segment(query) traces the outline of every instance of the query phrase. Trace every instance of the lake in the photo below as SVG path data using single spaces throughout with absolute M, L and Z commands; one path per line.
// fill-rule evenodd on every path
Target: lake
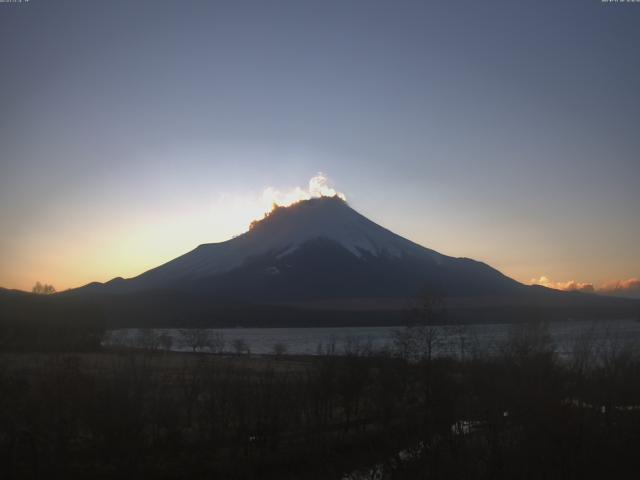
M 332 328 L 239 328 L 207 329 L 212 334 L 221 335 L 224 340 L 224 352 L 233 352 L 238 340 L 242 340 L 253 354 L 273 354 L 275 345 L 283 345 L 288 354 L 310 355 L 323 354 L 344 354 L 348 352 L 365 351 L 381 352 L 393 346 L 393 332 L 404 327 L 350 327 Z M 640 346 L 640 322 L 634 319 L 620 320 L 579 321 L 575 320 L 549 323 L 549 330 L 556 352 L 562 356 L 571 355 L 577 343 L 582 339 L 589 338 L 595 348 L 620 347 L 629 345 Z M 466 325 L 462 327 L 446 326 L 433 327 L 436 337 L 434 355 L 459 355 L 461 351 L 467 352 L 476 351 L 491 353 L 498 351 L 501 344 L 508 340 L 514 328 L 514 324 L 484 324 L 480 325 Z M 138 329 L 122 329 L 110 331 L 104 344 L 108 346 L 138 347 L 140 337 Z M 191 347 L 185 340 L 179 329 L 153 329 L 156 334 L 166 334 L 172 338 L 170 350 L 175 351 L 190 351 Z

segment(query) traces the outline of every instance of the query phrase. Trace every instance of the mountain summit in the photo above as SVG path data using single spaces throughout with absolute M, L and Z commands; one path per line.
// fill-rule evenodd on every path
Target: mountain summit
M 329 297 L 413 297 L 426 290 L 442 296 L 504 295 L 522 289 L 522 285 L 484 264 L 469 259 L 449 257 L 414 243 L 374 223 L 351 208 L 344 200 L 336 196 L 308 199 L 286 207 L 276 207 L 261 220 L 253 222 L 247 232 L 228 241 L 202 245 L 171 261 L 128 280 L 116 279 L 106 283 L 87 286 L 90 290 L 114 293 L 128 293 L 158 289 L 209 293 L 213 298 L 254 299 L 280 301 L 298 299 L 323 299 Z

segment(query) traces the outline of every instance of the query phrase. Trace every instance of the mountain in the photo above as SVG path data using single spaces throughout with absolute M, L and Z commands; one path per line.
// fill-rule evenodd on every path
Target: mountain
M 444 299 L 449 320 L 477 322 L 511 321 L 529 318 L 627 317 L 637 315 L 637 302 L 578 293 L 561 292 L 543 287 L 523 285 L 485 264 L 471 259 L 449 257 L 403 238 L 367 219 L 338 197 L 321 197 L 300 202 L 288 207 L 277 207 L 262 220 L 253 222 L 247 232 L 228 241 L 201 245 L 186 254 L 130 279 L 117 278 L 105 283 L 97 282 L 53 296 L 66 302 L 81 301 L 99 305 L 112 326 L 171 326 L 190 325 L 223 326 L 319 326 L 396 324 L 405 322 L 411 305 L 426 295 Z
M 134 293 L 160 289 L 204 293 L 217 298 L 240 300 L 259 300 L 281 301 L 311 299 L 373 297 L 414 297 L 426 291 L 439 296 L 507 295 L 523 291 L 525 287 L 483 263 L 465 258 L 453 258 L 418 245 L 374 223 L 354 210 L 343 200 L 337 197 L 321 197 L 300 202 L 289 207 L 277 207 L 262 220 L 254 222 L 246 233 L 225 242 L 201 245 L 182 256 L 131 279 L 116 278 L 104 284 L 93 283 L 79 290 L 107 293 Z

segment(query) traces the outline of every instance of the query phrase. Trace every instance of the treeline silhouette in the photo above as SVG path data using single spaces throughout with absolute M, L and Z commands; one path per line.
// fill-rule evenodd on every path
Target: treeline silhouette
M 465 341 L 462 327 L 458 358 L 436 358 L 430 352 L 438 337 L 429 324 L 399 329 L 389 352 L 374 354 L 368 345 L 353 337 L 339 353 L 333 344 L 322 346 L 315 357 L 286 356 L 281 345 L 274 356 L 253 357 L 240 348 L 235 355 L 166 352 L 147 342 L 142 350 L 115 350 L 92 353 L 3 353 L 0 371 L 0 473 L 3 478 L 336 478 L 531 479 L 626 478 L 640 467 L 637 450 L 640 438 L 640 359 L 634 346 L 614 338 L 603 341 L 587 334 L 577 341 L 571 358 L 559 358 L 543 323 L 516 326 L 494 355 L 487 356 Z
M 52 294 L 56 292 L 56 290 L 54 286 L 49 284 L 43 284 L 39 281 L 38 280 L 34 286 L 33 287 L 31 292 L 35 294 L 48 295 Z
M 9 292 L 0 290 L 0 351 L 47 352 L 80 352 L 95 351 L 100 348 L 106 325 L 102 309 L 94 304 L 74 299 L 70 300 L 45 294 L 31 294 L 19 292 Z

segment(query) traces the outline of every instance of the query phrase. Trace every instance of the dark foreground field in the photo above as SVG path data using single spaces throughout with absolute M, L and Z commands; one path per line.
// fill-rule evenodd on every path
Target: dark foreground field
M 640 419 L 640 362 L 633 348 L 611 345 L 597 352 L 586 338 L 571 361 L 558 361 L 544 333 L 535 329 L 512 337 L 499 356 L 488 358 L 469 356 L 464 360 L 430 359 L 427 354 L 408 362 L 402 351 L 377 357 L 355 349 L 345 356 L 289 357 L 229 356 L 179 353 L 108 351 L 96 353 L 7 353 L 0 355 L 0 478 L 291 478 L 369 478 L 536 479 L 631 478 L 639 469 Z

